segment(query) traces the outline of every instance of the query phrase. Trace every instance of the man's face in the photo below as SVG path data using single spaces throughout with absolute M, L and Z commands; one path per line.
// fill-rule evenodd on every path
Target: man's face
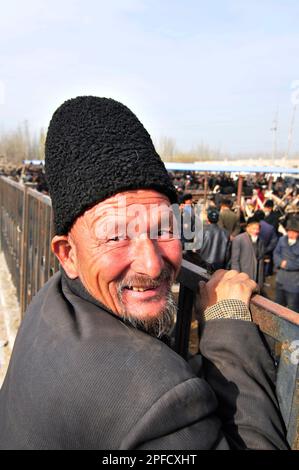
M 287 230 L 287 235 L 289 240 L 294 240 L 296 241 L 299 235 L 299 232 L 291 230 Z
M 74 264 L 81 281 L 91 295 L 119 316 L 144 325 L 150 324 L 163 317 L 173 304 L 170 289 L 181 264 L 181 242 L 175 234 L 175 220 L 167 197 L 153 190 L 136 190 L 120 193 L 92 207 L 76 220 L 69 234 L 69 242 L 72 247 L 74 255 Z
M 264 210 L 263 208 L 266 217 L 267 216 L 270 214 L 271 214 L 272 210 L 272 208 L 268 207 L 264 207 Z
M 187 206 L 191 206 L 193 202 L 193 200 L 192 199 L 189 199 L 185 200 L 184 204 Z
M 258 237 L 258 236 L 260 232 L 260 224 L 258 223 L 250 223 L 246 228 L 247 233 L 251 236 L 254 237 Z

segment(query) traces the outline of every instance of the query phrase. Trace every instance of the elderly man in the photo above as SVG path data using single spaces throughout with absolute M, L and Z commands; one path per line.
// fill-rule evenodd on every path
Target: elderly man
M 18 335 L 7 375 L 0 396 L 0 449 L 234 449 L 243 448 L 286 449 L 283 425 L 274 391 L 274 367 L 248 309 L 250 297 L 255 285 L 244 273 L 218 271 L 202 292 L 202 328 L 201 349 L 204 360 L 197 376 L 186 362 L 166 344 L 172 328 L 176 308 L 171 294 L 171 285 L 180 267 L 181 259 L 181 245 L 171 204 L 176 202 L 176 194 L 161 159 L 156 153 L 149 135 L 133 113 L 123 105 L 111 99 L 91 97 L 79 97 L 66 102 L 55 112 L 49 127 L 46 145 L 46 173 L 53 205 L 56 233 L 52 241 L 52 249 L 60 261 L 61 271 L 55 274 L 34 298 L 26 314 Z
M 260 231 L 259 236 L 262 241 L 264 245 L 264 252 L 265 258 L 264 256 L 265 277 L 269 276 L 273 274 L 273 252 L 277 244 L 278 240 L 277 233 L 273 225 L 265 221 L 265 212 L 261 210 L 257 210 L 253 216 L 260 222 Z
M 232 247 L 231 268 L 237 271 L 246 273 L 252 280 L 256 281 L 261 290 L 264 282 L 264 244 L 260 237 L 260 221 L 254 216 L 247 219 L 246 232 L 239 235 L 232 241 Z
M 276 302 L 293 310 L 299 313 L 299 220 L 294 216 L 288 220 L 286 228 L 287 232 L 286 236 L 281 237 L 274 252 L 274 261 L 275 265 L 278 270 L 276 280 Z

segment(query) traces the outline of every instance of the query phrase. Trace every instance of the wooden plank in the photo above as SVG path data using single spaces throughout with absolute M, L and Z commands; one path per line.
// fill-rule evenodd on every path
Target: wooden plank
M 287 430 L 287 439 L 292 449 L 299 449 L 299 364 L 299 336 L 297 341 L 287 341 L 283 344 L 278 368 L 276 390 L 279 403 L 282 414 Z
M 25 187 L 23 184 L 16 182 L 7 177 L 3 176 L 0 176 L 1 181 L 3 181 L 3 184 L 6 185 L 6 188 L 11 187 L 13 187 L 19 190 L 20 191 L 24 191 Z
M 299 325 L 299 315 L 295 312 L 272 301 L 266 298 L 259 295 L 254 295 L 251 300 L 251 307 L 255 313 L 257 307 L 257 309 L 265 312 L 266 311 L 280 318 L 290 322 L 294 324 Z
M 30 196 L 34 199 L 39 201 L 42 203 L 47 205 L 51 207 L 51 198 L 48 196 L 37 191 L 37 190 L 30 188 L 28 188 L 28 192 Z

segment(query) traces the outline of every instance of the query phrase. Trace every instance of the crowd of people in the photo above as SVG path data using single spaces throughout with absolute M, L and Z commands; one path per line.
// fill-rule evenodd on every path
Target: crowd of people
M 264 193 L 269 187 L 277 197 L 283 197 L 287 188 L 291 188 L 292 192 L 299 193 L 298 182 L 293 178 L 284 178 L 280 176 L 270 181 L 263 173 L 257 173 L 255 174 L 248 174 L 244 177 L 243 184 L 243 192 L 245 197 L 254 196 L 254 195 Z M 172 181 L 179 195 L 182 195 L 191 191 L 199 191 L 204 190 L 206 176 L 202 173 L 191 171 L 187 173 L 183 171 L 172 171 L 170 174 Z M 207 177 L 208 188 L 214 195 L 220 193 L 220 195 L 234 195 L 237 193 L 238 179 L 237 175 L 233 176 L 227 173 L 222 172 L 217 174 L 208 174 Z
M 180 198 L 180 207 L 182 219 L 190 220 L 193 237 L 186 240 L 182 232 L 182 240 L 185 250 L 185 257 L 191 261 L 207 269 L 211 273 L 218 269 L 231 269 L 248 274 L 258 285 L 262 294 L 266 296 L 267 277 L 275 274 L 276 278 L 274 301 L 299 313 L 299 191 L 295 182 L 289 188 L 285 180 L 278 178 L 272 185 L 271 189 L 266 189 L 270 186 L 268 181 L 264 180 L 262 184 L 255 183 L 250 195 L 241 197 L 241 204 L 238 206 L 232 195 L 228 197 L 225 192 L 217 199 L 213 193 L 209 195 L 203 212 L 201 229 L 202 233 L 198 234 L 192 230 L 195 226 L 194 198 L 191 193 L 185 193 Z M 193 241 L 201 235 L 200 247 L 193 248 L 189 241 Z M 252 182 L 255 178 L 247 177 L 247 183 Z M 193 217 L 193 222 L 189 215 L 191 210 Z
M 7 164 L 0 167 L 0 175 L 8 177 L 14 181 L 24 184 L 29 184 L 39 191 L 44 194 L 48 194 L 48 186 L 46 180 L 44 166 L 42 161 L 40 164 L 24 164 L 19 166 Z

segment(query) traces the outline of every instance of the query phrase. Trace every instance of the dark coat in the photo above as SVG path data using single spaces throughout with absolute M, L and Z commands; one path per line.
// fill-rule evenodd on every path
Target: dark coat
M 276 279 L 277 284 L 284 290 L 288 292 L 295 293 L 299 293 L 299 238 L 293 246 L 289 246 L 287 235 L 280 238 L 276 248 L 274 251 L 274 264 L 278 270 L 277 274 Z M 280 265 L 283 259 L 287 261 L 287 265 L 285 269 L 281 269 Z
M 257 246 L 259 255 L 257 260 L 251 239 L 246 232 L 237 236 L 232 242 L 232 247 L 231 268 L 240 272 L 247 273 L 250 278 L 257 282 L 261 289 L 263 287 L 264 277 L 264 246 L 262 240 L 258 237 Z
M 230 242 L 229 235 L 227 231 L 221 228 L 216 224 L 212 224 L 208 225 L 205 225 L 203 229 L 203 240 L 202 245 L 199 251 L 199 254 L 202 261 L 202 266 L 207 267 L 211 267 L 213 271 L 221 268 L 225 269 L 227 265 L 230 258 Z
M 222 209 L 220 212 L 218 226 L 228 231 L 229 235 L 235 236 L 239 234 L 240 232 L 240 223 L 238 215 L 229 209 Z
M 264 253 L 265 255 L 270 254 L 272 253 L 276 246 L 278 241 L 278 238 L 277 233 L 273 225 L 261 219 L 260 224 L 260 232 L 259 236 L 263 242 L 264 244 Z
M 0 393 L 0 449 L 159 449 L 163 450 L 182 449 L 219 449 L 251 447 L 263 449 L 286 448 L 282 423 L 274 391 L 275 372 L 272 360 L 266 350 L 255 325 L 250 322 L 235 320 L 215 320 L 206 325 L 201 343 L 204 365 L 200 367 L 199 374 L 207 378 L 198 378 L 185 361 L 161 341 L 125 324 L 115 315 L 99 305 L 97 301 L 77 288 L 73 281 L 68 282 L 57 272 L 34 298 L 24 318 L 16 340 L 6 379 Z
M 275 228 L 276 232 L 278 231 L 279 223 L 279 219 L 281 216 L 281 214 L 277 211 L 272 211 L 267 215 L 266 213 L 264 221 L 271 225 Z

